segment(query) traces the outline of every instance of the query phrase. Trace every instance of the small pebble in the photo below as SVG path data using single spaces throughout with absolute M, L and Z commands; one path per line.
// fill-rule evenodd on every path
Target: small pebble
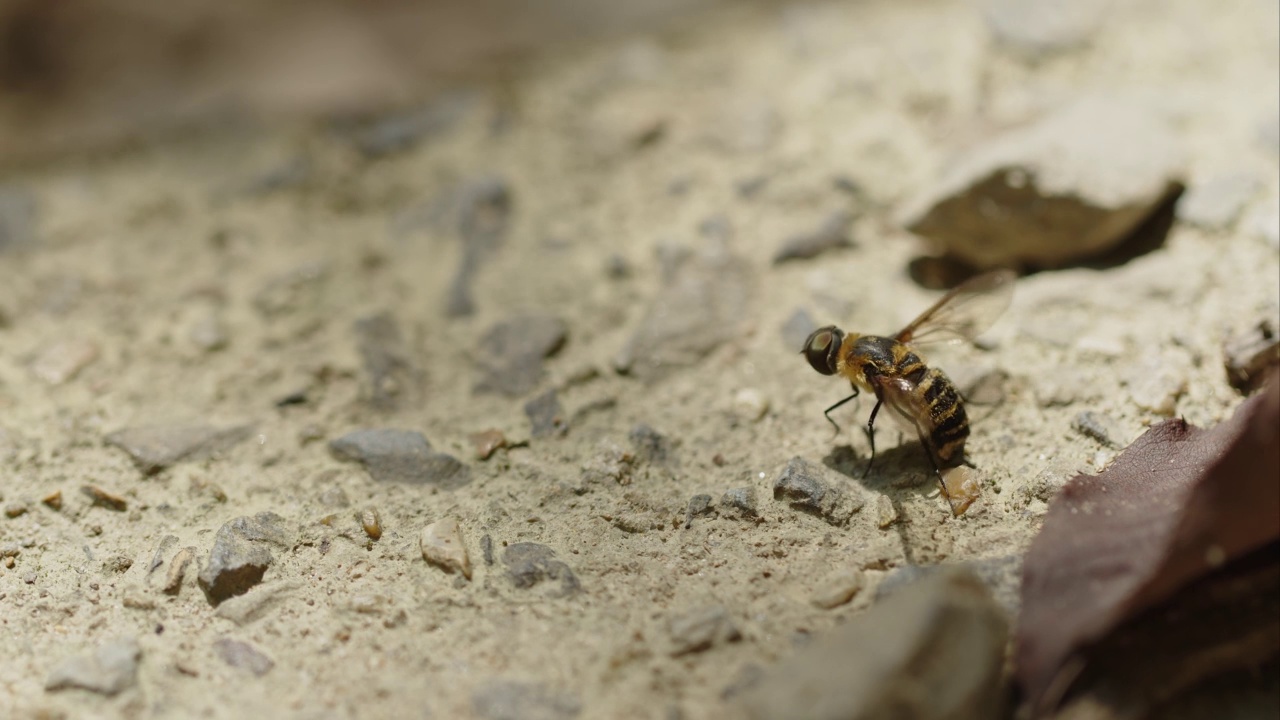
M 865 584 L 865 577 L 861 570 L 852 569 L 838 572 L 824 580 L 817 588 L 811 598 L 811 602 L 817 607 L 825 609 L 831 609 L 847 603 L 861 591 Z
M 845 490 L 835 484 L 826 468 L 810 462 L 801 457 L 793 457 L 773 484 L 774 500 L 785 500 L 794 509 L 816 515 L 832 525 L 843 525 L 864 506 L 862 495 Z
M 659 465 L 666 465 L 674 461 L 674 447 L 672 441 L 667 437 L 646 424 L 641 423 L 634 426 L 627 436 L 633 446 L 635 458 L 641 461 Z
M 493 429 L 472 433 L 467 437 L 474 449 L 475 457 L 479 460 L 486 460 L 494 454 L 497 450 L 508 446 L 505 436 L 500 430 Z
M 775 266 L 792 260 L 813 258 L 831 250 L 852 247 L 853 243 L 849 236 L 849 229 L 852 222 L 852 215 L 844 209 L 833 212 L 814 230 L 787 238 L 771 260 Z
M 187 547 L 178 551 L 171 560 L 162 591 L 166 594 L 173 596 L 179 594 L 186 570 L 195 556 L 196 548 L 192 547 Z
M 742 388 L 735 393 L 733 402 L 735 413 L 747 420 L 754 422 L 761 420 L 766 415 L 770 408 L 770 404 L 760 391 L 754 388 Z
M 1132 368 L 1125 376 L 1130 397 L 1139 408 L 1164 416 L 1172 416 L 1176 410 L 1178 398 L 1186 391 L 1188 382 L 1186 374 L 1158 356 L 1151 355 Z
M 101 507 L 112 510 L 121 512 L 127 510 L 128 505 L 125 499 L 117 495 L 111 493 L 95 485 L 86 485 L 81 487 L 81 491 L 91 499 L 94 506 Z
M 549 547 L 538 543 L 526 542 L 519 542 L 506 547 L 502 554 L 502 562 L 513 585 L 519 589 L 527 589 L 549 580 L 559 580 L 559 586 L 550 593 L 554 597 L 565 597 L 576 593 L 581 590 L 580 582 L 571 568 L 563 562 L 556 559 L 556 553 Z
M 178 542 L 179 538 L 174 535 L 164 535 L 158 544 L 148 568 L 147 573 L 150 574 L 163 565 L 165 556 L 172 547 Z
M 471 579 L 472 569 L 460 527 L 455 519 L 443 519 L 425 527 L 420 536 L 420 549 L 425 560 L 441 568 L 447 572 L 458 572 L 468 579 Z
M 45 690 L 50 691 L 78 688 L 108 696 L 114 696 L 135 684 L 141 651 L 137 641 L 131 638 L 121 638 L 105 642 L 96 649 L 92 655 L 75 656 L 63 661 L 52 670 L 45 682 Z
M 274 667 L 274 661 L 247 643 L 225 638 L 214 641 L 214 649 L 222 660 L 231 666 L 246 670 L 256 676 L 262 676 Z
M 897 509 L 891 498 L 886 495 L 878 495 L 875 501 L 877 522 L 877 526 L 881 529 L 885 529 L 899 520 L 899 514 Z
M 1237 220 L 1245 206 L 1259 193 L 1263 186 L 1258 178 L 1248 173 L 1239 172 L 1217 176 L 1200 183 L 1194 183 L 1178 201 L 1176 211 L 1178 219 L 1207 230 L 1226 230 Z
M 31 367 L 34 375 L 39 379 L 51 385 L 60 385 L 72 379 L 84 368 L 97 359 L 99 352 L 97 344 L 88 340 L 79 338 L 60 340 L 42 350 L 33 362 Z
M 25 503 L 11 503 L 5 507 L 4 514 L 9 518 L 16 518 L 21 516 L 28 512 L 28 508 Z
M 554 389 L 549 389 L 526 403 L 524 407 L 525 414 L 529 418 L 532 428 L 531 433 L 534 438 L 547 437 L 561 437 L 568 433 L 568 422 Z
M 381 538 L 383 531 L 380 515 L 377 509 L 372 507 L 364 509 L 360 512 L 358 518 L 363 530 L 370 539 L 376 541 Z
M 1228 381 L 1233 388 L 1246 395 L 1261 388 L 1270 369 L 1280 365 L 1280 335 L 1271 319 L 1265 319 L 1251 328 L 1228 338 L 1224 344 L 1224 363 Z
M 734 511 L 742 517 L 758 517 L 757 500 L 755 487 L 747 486 L 731 489 L 725 492 L 720 500 L 720 506 L 728 510 Z
M 53 492 L 41 499 L 41 502 L 50 508 L 56 511 L 61 510 L 63 503 L 62 492 L 59 490 Z
M 689 610 L 671 618 L 668 622 L 668 628 L 672 644 L 671 655 L 677 656 L 704 651 L 718 644 L 741 640 L 741 634 L 726 609 L 720 605 L 713 605 Z
M 1118 448 L 1122 447 L 1121 440 L 1121 433 L 1115 420 L 1105 413 L 1089 411 L 1085 411 L 1078 414 L 1072 421 L 1072 427 L 1079 432 L 1098 441 L 1107 447 Z
M 689 501 L 686 511 L 686 518 L 684 528 L 687 529 L 691 527 L 693 518 L 710 512 L 713 500 L 711 496 L 706 494 L 700 494 L 692 497 Z

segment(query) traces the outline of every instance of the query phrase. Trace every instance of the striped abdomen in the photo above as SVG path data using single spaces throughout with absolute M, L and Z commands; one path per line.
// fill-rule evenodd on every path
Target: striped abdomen
M 957 465 L 964 461 L 964 445 L 970 431 L 966 412 L 959 394 L 951 382 L 942 371 L 932 368 L 928 368 L 923 371 L 921 379 L 917 383 L 916 392 L 920 393 L 927 408 L 930 427 L 929 439 L 937 461 L 943 467 Z

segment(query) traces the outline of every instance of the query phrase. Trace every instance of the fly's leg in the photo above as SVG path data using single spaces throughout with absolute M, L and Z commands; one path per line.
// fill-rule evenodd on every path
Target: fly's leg
M 935 476 L 938 480 L 942 495 L 944 499 L 950 499 L 940 470 L 940 465 L 935 457 L 933 447 L 929 438 L 923 434 L 919 434 L 919 439 L 926 452 L 928 458 L 933 469 Z
M 835 429 L 835 435 L 839 434 L 840 427 L 830 416 L 831 412 L 859 396 L 859 390 L 855 384 L 852 388 L 852 394 L 829 407 L 824 411 L 824 415 Z
M 871 455 L 863 475 L 864 479 L 869 473 L 875 458 L 874 427 L 875 418 L 883 402 L 879 397 L 876 404 L 871 413 L 867 424 L 865 430 L 871 449 Z

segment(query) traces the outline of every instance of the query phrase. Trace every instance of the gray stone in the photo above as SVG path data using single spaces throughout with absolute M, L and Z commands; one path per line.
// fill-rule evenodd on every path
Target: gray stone
M 633 374 L 647 380 L 657 379 L 676 369 L 694 364 L 725 342 L 741 336 L 752 291 L 752 283 L 748 263 L 720 249 L 704 253 L 673 253 L 665 263 L 662 287 L 650 303 L 639 325 L 614 360 L 615 368 L 620 372 Z
M 744 486 L 726 491 L 721 498 L 719 504 L 724 510 L 742 517 L 758 517 L 757 494 L 755 488 L 751 486 Z
M 674 446 L 671 440 L 646 424 L 641 423 L 634 426 L 629 433 L 628 437 L 634 450 L 634 455 L 638 460 L 659 465 L 671 465 L 675 464 Z
M 503 680 L 494 680 L 482 685 L 474 691 L 471 697 L 472 708 L 478 717 L 484 720 L 571 720 L 581 714 L 581 703 L 575 695 L 567 692 L 554 691 L 541 684 Z
M 1262 189 L 1262 184 L 1258 178 L 1249 173 L 1232 173 L 1211 178 L 1204 182 L 1191 185 L 1185 194 L 1179 198 L 1176 213 L 1179 220 L 1209 230 L 1226 230 L 1237 220 L 1246 206 Z
M 983 16 L 995 39 L 1003 45 L 1033 59 L 1077 49 L 1087 45 L 1105 19 L 1113 0 L 1077 0 L 1073 2 L 1060 2 L 1053 0 L 986 0 L 983 6 Z
M 716 645 L 741 640 L 741 633 L 733 622 L 726 608 L 719 604 L 691 609 L 671 617 L 667 623 L 671 642 L 671 655 L 678 656 L 706 650 Z
M 446 316 L 461 317 L 473 314 L 475 309 L 471 286 L 481 264 L 505 239 L 512 209 L 512 194 L 506 180 L 498 177 L 482 177 L 466 183 L 458 193 L 458 231 L 462 246 L 462 257 L 446 297 Z
M 522 542 L 513 544 L 503 550 L 502 561 L 507 570 L 508 576 L 516 588 L 528 589 L 548 580 L 559 581 L 559 586 L 550 593 L 557 598 L 577 593 L 581 588 L 580 583 L 570 567 L 555 557 L 555 553 L 550 547 L 536 543 Z
M 14 186 L 0 186 L 0 252 L 31 244 L 35 238 L 35 226 L 37 206 L 34 196 L 28 191 Z
M 781 336 L 786 349 L 797 353 L 803 350 L 805 342 L 810 334 L 820 326 L 804 308 L 797 308 L 788 318 L 781 327 Z
M 291 542 L 288 532 L 283 528 L 284 519 L 274 513 L 264 512 L 251 517 L 243 516 L 226 523 L 218 530 L 208 561 L 197 576 L 199 584 L 211 604 L 216 606 L 228 598 L 242 594 L 261 581 L 266 571 L 274 563 L 274 557 L 267 545 L 275 545 L 282 548 L 290 548 Z
M 865 500 L 860 496 L 835 486 L 829 479 L 826 469 L 799 457 L 793 457 L 773 484 L 774 499 L 787 501 L 793 508 L 816 515 L 831 524 L 839 526 L 848 522 L 849 518 L 863 507 Z
M 1115 99 L 1093 98 L 1075 103 L 1031 125 L 1000 135 L 957 159 L 938 182 L 909 203 L 901 218 L 905 227 L 929 240 L 938 250 L 977 268 L 1028 266 L 1042 268 L 1062 267 L 1101 254 L 1122 242 L 1178 188 L 1183 154 L 1177 135 L 1163 119 L 1134 103 Z
M 390 313 L 384 312 L 358 319 L 353 326 L 368 385 L 368 400 L 376 410 L 389 411 L 413 402 L 418 396 L 422 381 L 421 371 L 415 366 L 404 344 L 398 324 Z
M 466 116 L 476 104 L 477 97 L 471 92 L 451 92 L 434 98 L 425 104 L 383 117 L 351 132 L 350 138 L 355 147 L 368 159 L 377 159 L 406 152 L 425 140 L 445 134 Z
M 215 641 L 213 645 L 215 651 L 221 659 L 230 666 L 246 670 L 256 676 L 263 676 L 274 667 L 274 661 L 251 645 L 247 643 L 227 638 L 222 638 Z
M 704 494 L 699 494 L 691 497 L 686 509 L 686 517 L 684 528 L 687 529 L 691 527 L 694 518 L 711 512 L 713 499 L 710 495 Z
M 544 377 L 544 360 L 556 354 L 564 345 L 567 338 L 567 326 L 560 318 L 548 315 L 526 315 L 509 318 L 495 324 L 483 335 L 475 351 L 482 377 L 475 390 L 496 392 L 511 397 L 521 397 L 535 389 Z
M 746 717 L 762 720 L 803 717 L 813 720 L 855 720 L 879 718 L 946 718 L 950 720 L 985 720 L 1001 716 L 1004 694 L 1001 683 L 1008 622 L 1002 609 L 993 601 L 981 582 L 968 573 L 952 571 L 933 575 L 895 593 L 893 602 L 881 603 L 813 641 L 795 655 L 768 669 L 758 683 L 740 694 L 739 706 Z
M 106 442 L 127 452 L 137 467 L 147 475 L 155 474 L 179 462 L 208 456 L 228 449 L 252 436 L 254 428 L 249 425 L 220 428 L 203 424 L 156 424 L 125 429 L 106 435 Z
M 68 658 L 53 669 L 45 682 L 45 690 L 50 691 L 78 688 L 109 696 L 114 696 L 136 684 L 137 671 L 141 650 L 136 640 L 132 638 L 119 638 L 102 643 L 91 655 Z
M 787 238 L 776 252 L 772 261 L 775 266 L 793 260 L 813 258 L 831 250 L 854 247 L 854 243 L 850 237 L 850 227 L 854 217 L 846 210 L 841 209 L 831 213 L 818 227 L 810 231 Z
M 1117 449 L 1123 447 L 1123 434 L 1116 421 L 1105 413 L 1090 411 L 1085 411 L 1078 414 L 1072 421 L 1072 427 L 1079 432 L 1101 443 L 1105 446 Z
M 1269 370 L 1280 365 L 1280 336 L 1273 320 L 1267 318 L 1262 320 L 1252 327 L 1228 337 L 1223 346 L 1224 364 L 1228 381 L 1234 388 L 1246 395 L 1262 387 Z
M 455 489 L 470 482 L 469 469 L 453 456 L 433 451 L 430 444 L 422 434 L 415 431 L 382 428 L 357 430 L 330 441 L 329 446 L 332 455 L 337 459 L 361 463 L 375 481 L 414 484 L 430 484 L 446 489 Z
M 553 389 L 549 389 L 523 405 L 524 410 L 531 423 L 531 435 L 536 438 L 559 436 L 567 434 L 569 426 L 562 407 L 559 402 L 557 392 Z

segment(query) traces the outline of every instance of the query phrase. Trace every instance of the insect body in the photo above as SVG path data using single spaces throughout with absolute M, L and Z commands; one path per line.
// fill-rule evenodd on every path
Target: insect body
M 814 370 L 825 375 L 839 375 L 851 382 L 853 393 L 823 412 L 834 425 L 829 413 L 865 391 L 874 394 L 877 400 L 865 429 L 872 449 L 866 472 L 870 470 L 875 455 L 874 424 L 881 406 L 887 406 L 897 420 L 915 431 L 940 479 L 942 469 L 965 463 L 964 444 L 969 435 L 968 419 L 961 396 L 943 371 L 927 366 L 916 350 L 917 345 L 940 340 L 972 339 L 987 328 L 1008 306 L 1015 275 L 1009 271 L 997 271 L 974 277 L 952 290 L 893 337 L 846 333 L 833 325 L 817 329 L 809 337 L 802 352 Z

